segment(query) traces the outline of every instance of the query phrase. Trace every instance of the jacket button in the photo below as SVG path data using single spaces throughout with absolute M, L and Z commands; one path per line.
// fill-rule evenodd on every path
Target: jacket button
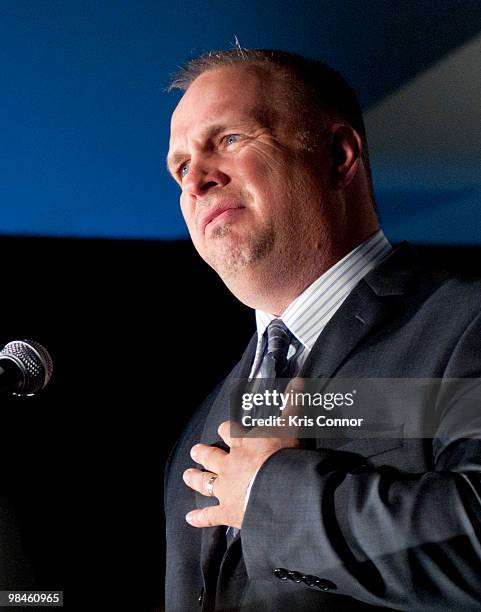
M 337 589 L 337 586 L 332 582 L 328 580 L 324 579 L 319 579 L 319 577 L 316 581 L 316 585 L 320 590 L 325 591 L 333 590 Z
M 277 568 L 274 570 L 274 574 L 278 579 L 282 580 L 286 580 L 288 579 L 289 571 L 283 568 Z
M 303 582 L 308 586 L 313 587 L 317 585 L 317 581 L 320 580 L 318 577 L 311 575 L 303 575 L 302 578 Z
M 303 582 L 302 581 L 302 576 L 299 572 L 295 571 L 289 571 L 288 574 L 288 578 L 293 581 L 297 583 Z
M 204 597 L 204 588 L 201 588 L 198 598 L 198 605 L 201 606 L 202 606 Z

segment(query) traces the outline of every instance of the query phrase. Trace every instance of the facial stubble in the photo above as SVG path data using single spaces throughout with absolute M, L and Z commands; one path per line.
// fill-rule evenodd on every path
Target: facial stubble
M 255 235 L 251 234 L 246 237 L 238 236 L 229 224 L 225 224 L 214 229 L 210 236 L 213 246 L 208 258 L 208 262 L 215 271 L 225 280 L 233 277 L 260 264 L 273 251 L 275 240 L 275 233 L 273 227 L 264 228 Z

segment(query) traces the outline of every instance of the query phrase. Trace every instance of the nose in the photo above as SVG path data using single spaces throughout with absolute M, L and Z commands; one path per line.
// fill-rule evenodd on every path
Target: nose
M 212 190 L 227 185 L 230 181 L 229 176 L 219 168 L 213 159 L 208 161 L 204 159 L 191 159 L 187 174 L 182 182 L 182 188 L 184 192 L 195 197 L 203 197 Z

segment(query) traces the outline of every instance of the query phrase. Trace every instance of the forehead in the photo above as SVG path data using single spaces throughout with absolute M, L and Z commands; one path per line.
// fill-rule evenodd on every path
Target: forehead
M 269 113 L 269 106 L 266 100 L 266 91 L 272 90 L 273 79 L 265 69 L 261 71 L 252 66 L 240 66 L 236 65 L 208 70 L 195 79 L 184 94 L 172 115 L 171 126 L 171 138 L 180 137 L 188 132 L 208 128 L 209 124 L 219 122 L 220 118 L 245 119 L 266 117 Z

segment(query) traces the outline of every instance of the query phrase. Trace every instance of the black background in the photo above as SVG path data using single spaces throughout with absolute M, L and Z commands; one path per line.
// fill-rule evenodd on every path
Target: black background
M 138 612 L 160 609 L 163 600 L 164 528 L 162 500 L 163 470 L 169 451 L 194 408 L 237 361 L 254 328 L 254 315 L 230 294 L 215 273 L 202 262 L 188 242 L 122 241 L 1 237 L 3 280 L 0 333 L 1 346 L 12 339 L 32 338 L 47 346 L 54 360 L 54 376 L 46 391 L 33 398 L 2 398 L 0 505 L 5 498 L 13 505 L 15 522 L 39 589 L 64 590 L 65 609 L 100 610 L 128 609 Z M 420 252 L 438 267 L 478 273 L 480 248 L 419 247 Z M 10 588 L 25 588 L 22 583 Z

